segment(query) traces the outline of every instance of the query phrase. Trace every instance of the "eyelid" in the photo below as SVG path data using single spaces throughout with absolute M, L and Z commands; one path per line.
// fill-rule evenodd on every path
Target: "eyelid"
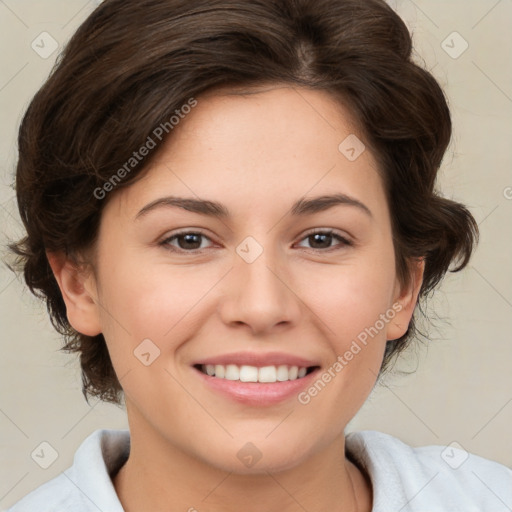
M 302 238 L 313 235 L 318 233 L 323 234 L 329 234 L 336 235 L 347 240 L 351 242 L 352 238 L 348 233 L 334 229 L 335 228 L 329 228 L 325 227 L 327 228 L 314 228 L 310 230 L 305 232 L 302 236 Z

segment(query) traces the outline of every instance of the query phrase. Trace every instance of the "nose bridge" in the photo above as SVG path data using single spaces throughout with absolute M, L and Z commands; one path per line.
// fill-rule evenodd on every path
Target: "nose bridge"
M 289 273 L 285 268 L 284 262 L 278 250 L 269 246 L 265 247 L 251 237 L 247 237 L 236 249 L 236 255 L 226 300 L 222 309 L 224 321 L 228 323 L 243 323 L 249 325 L 253 331 L 266 331 L 279 324 L 295 322 L 299 316 L 299 308 L 297 297 L 286 284 L 289 280 Z

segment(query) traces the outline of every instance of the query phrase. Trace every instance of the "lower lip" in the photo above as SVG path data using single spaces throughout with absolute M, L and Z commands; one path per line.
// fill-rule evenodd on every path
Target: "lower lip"
M 266 406 L 282 402 L 298 395 L 302 390 L 308 386 L 315 377 L 320 368 L 317 368 L 306 376 L 295 380 L 270 383 L 261 383 L 234 381 L 207 375 L 196 368 L 192 369 L 201 377 L 208 387 L 240 403 L 255 406 Z

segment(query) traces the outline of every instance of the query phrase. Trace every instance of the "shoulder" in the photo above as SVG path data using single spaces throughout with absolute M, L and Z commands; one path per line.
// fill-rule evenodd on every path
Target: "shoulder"
M 431 511 L 498 512 L 510 512 L 512 508 L 512 470 L 498 463 L 467 452 L 454 444 L 447 446 L 412 447 L 390 435 L 373 431 L 352 432 L 346 436 L 346 447 L 347 455 L 366 471 L 370 478 L 374 489 L 374 512 L 401 510 L 401 512 L 427 510 Z
M 7 512 L 59 512 L 63 510 L 72 510 L 76 512 L 96 512 L 100 510 L 107 510 L 111 512 L 124 512 L 115 492 L 110 475 L 118 470 L 128 456 L 129 450 L 129 430 L 112 430 L 102 429 L 94 432 L 87 437 L 78 448 L 74 456 L 73 465 L 56 477 L 37 488 L 25 496 L 11 507 Z
M 6 511 L 9 512 L 53 512 L 59 510 L 64 510 L 89 511 L 80 494 L 69 480 L 65 476 L 65 471 L 58 476 L 51 480 L 43 484 L 25 496 Z

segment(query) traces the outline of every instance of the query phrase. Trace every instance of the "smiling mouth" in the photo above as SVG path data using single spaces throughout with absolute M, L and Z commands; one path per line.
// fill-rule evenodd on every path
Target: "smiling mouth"
M 208 376 L 220 379 L 243 382 L 266 383 L 286 382 L 303 378 L 307 375 L 319 368 L 318 366 L 304 367 L 285 365 L 256 367 L 257 366 L 231 364 L 223 365 L 198 364 L 193 366 L 198 370 Z

